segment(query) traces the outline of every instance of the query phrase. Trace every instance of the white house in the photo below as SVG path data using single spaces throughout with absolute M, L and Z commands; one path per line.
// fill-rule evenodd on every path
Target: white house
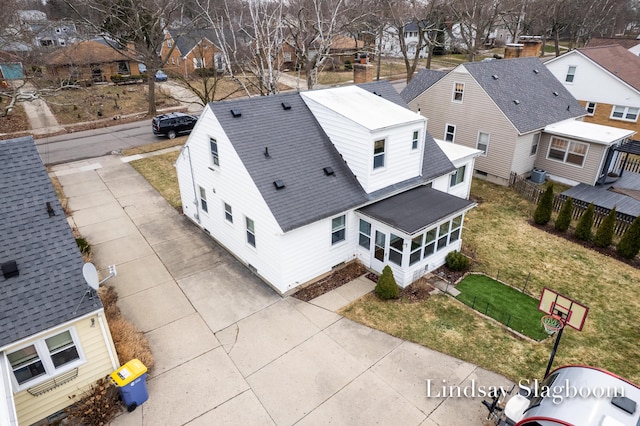
M 367 267 L 380 273 L 385 265 L 390 266 L 399 285 L 406 286 L 426 272 L 442 265 L 447 252 L 460 249 L 464 214 L 476 204 L 467 199 L 474 160 L 479 152 L 471 149 L 451 151 L 449 158 L 426 131 L 426 119 L 408 109 L 387 82 L 271 96 L 208 103 L 176 163 L 184 214 L 226 248 L 266 282 L 283 295 L 347 262 L 358 259 Z

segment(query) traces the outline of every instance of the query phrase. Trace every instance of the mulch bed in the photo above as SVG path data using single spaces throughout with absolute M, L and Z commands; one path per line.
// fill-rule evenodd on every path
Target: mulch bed
M 367 273 L 366 268 L 358 262 L 352 262 L 344 267 L 335 271 L 328 276 L 316 282 L 309 285 L 293 294 L 293 297 L 303 301 L 307 302 L 347 283 Z

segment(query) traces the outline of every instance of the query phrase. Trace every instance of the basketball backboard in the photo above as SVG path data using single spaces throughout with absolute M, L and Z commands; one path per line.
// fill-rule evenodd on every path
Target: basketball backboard
M 589 308 L 573 300 L 550 289 L 545 287 L 540 298 L 538 309 L 546 314 L 559 316 L 563 320 L 564 324 L 569 326 L 579 331 L 582 330 Z

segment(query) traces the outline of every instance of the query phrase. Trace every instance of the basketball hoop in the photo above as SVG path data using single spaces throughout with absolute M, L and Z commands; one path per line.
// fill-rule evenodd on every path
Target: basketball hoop
M 547 334 L 552 335 L 564 327 L 564 323 L 560 317 L 556 315 L 544 315 L 541 319 L 542 324 L 544 327 Z

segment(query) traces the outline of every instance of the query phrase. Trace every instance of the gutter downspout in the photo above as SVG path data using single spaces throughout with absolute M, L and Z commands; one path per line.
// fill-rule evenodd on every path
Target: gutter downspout
M 107 349 L 112 366 L 115 371 L 119 366 L 114 356 L 112 349 L 112 345 L 107 336 L 107 331 L 104 322 L 102 314 L 104 312 L 99 312 L 97 315 L 100 326 Z

